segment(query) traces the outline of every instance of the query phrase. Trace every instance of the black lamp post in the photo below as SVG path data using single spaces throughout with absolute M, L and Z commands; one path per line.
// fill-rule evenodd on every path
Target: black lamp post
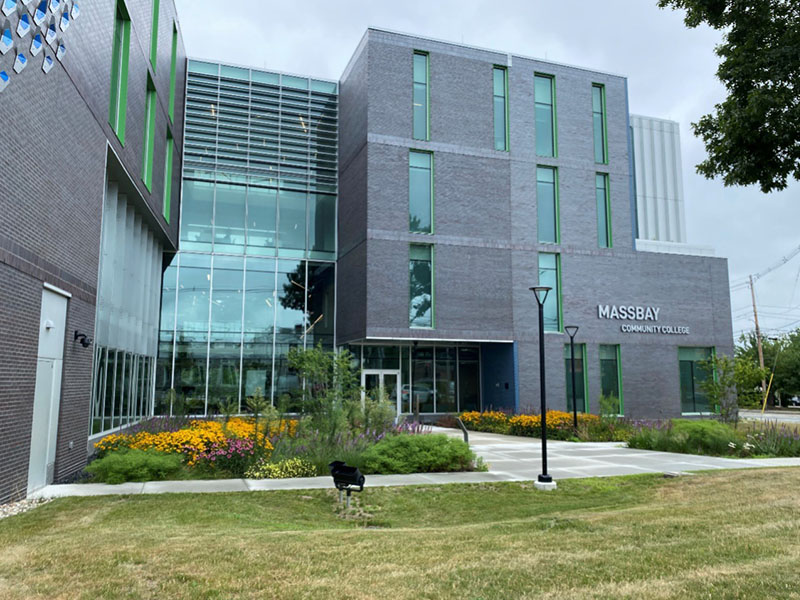
M 571 372 L 572 390 L 573 418 L 573 423 L 575 431 L 577 432 L 578 426 L 576 398 L 575 360 L 574 345 L 574 338 L 580 328 L 577 326 L 565 326 L 564 328 L 570 339 Z
M 544 324 L 544 304 L 548 294 L 552 288 L 543 286 L 536 286 L 529 289 L 534 293 L 538 305 L 539 331 L 540 384 L 541 402 L 541 429 L 542 451 L 542 473 L 538 477 L 538 482 L 548 484 L 552 483 L 552 478 L 547 471 L 547 442 L 546 419 L 545 365 Z

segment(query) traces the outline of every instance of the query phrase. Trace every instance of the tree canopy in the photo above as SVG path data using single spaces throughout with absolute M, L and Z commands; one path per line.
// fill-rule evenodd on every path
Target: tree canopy
M 708 155 L 697 167 L 697 171 L 708 178 L 721 176 L 726 186 L 758 184 L 764 193 L 785 189 L 790 177 L 800 181 L 800 39 L 800 2 L 796 0 L 658 0 L 658 7 L 686 10 L 685 23 L 690 29 L 704 24 L 724 32 L 724 40 L 715 50 L 721 61 L 717 75 L 727 89 L 727 98 L 692 126 L 694 133 L 704 141 Z

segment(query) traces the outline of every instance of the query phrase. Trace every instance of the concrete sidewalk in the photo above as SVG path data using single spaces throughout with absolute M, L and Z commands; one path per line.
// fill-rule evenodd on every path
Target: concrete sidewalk
M 630 449 L 619 443 L 578 443 L 558 441 L 548 441 L 548 470 L 556 481 L 571 478 L 616 476 L 645 473 L 684 472 L 721 469 L 758 468 L 785 466 L 800 466 L 800 458 L 746 459 L 734 459 Z M 475 432 L 469 432 L 470 447 L 489 464 L 489 472 L 414 474 L 408 475 L 367 475 L 367 485 L 371 487 L 535 480 L 541 470 L 541 443 L 539 439 Z M 322 477 L 269 480 L 242 479 L 218 480 L 165 481 L 114 485 L 102 484 L 84 484 L 50 485 L 32 494 L 30 498 L 50 498 L 72 496 L 123 495 L 173 493 L 199 493 L 313 489 L 332 488 L 330 476 Z M 433 431 L 456 437 L 462 437 L 461 431 L 433 427 Z

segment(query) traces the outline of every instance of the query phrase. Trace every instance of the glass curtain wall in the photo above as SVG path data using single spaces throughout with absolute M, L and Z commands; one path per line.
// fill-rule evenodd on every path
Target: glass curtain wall
M 181 250 L 165 273 L 162 298 L 161 332 L 156 380 L 156 413 L 170 415 L 169 389 L 174 389 L 182 410 L 192 414 L 216 413 L 221 402 L 235 402 L 245 410 L 247 397 L 259 391 L 274 401 L 297 388 L 300 383 L 287 364 L 288 349 L 321 343 L 329 349 L 334 347 L 334 322 L 338 152 L 337 133 L 338 106 L 337 83 L 190 60 L 188 77 L 181 228 Z
M 586 344 L 575 344 L 574 352 L 575 358 L 575 403 L 579 412 L 588 412 L 587 381 L 587 375 L 585 367 L 586 363 Z M 564 349 L 564 357 L 566 384 L 566 408 L 567 412 L 573 412 L 572 372 L 571 349 L 569 344 L 565 344 Z
M 403 413 L 443 413 L 473 410 L 480 410 L 480 351 L 478 347 L 468 346 L 356 346 L 349 347 L 362 369 L 401 370 L 401 404 Z
M 622 381 L 620 363 L 620 345 L 599 345 L 601 388 L 601 394 L 607 398 L 612 398 L 616 399 L 616 414 L 622 414 L 623 410 L 622 405 Z
M 712 408 L 706 395 L 701 388 L 701 383 L 714 375 L 702 363 L 712 358 L 714 354 L 714 348 L 706 347 L 680 347 L 678 351 L 679 359 L 680 381 L 681 409 L 682 413 L 709 413 Z

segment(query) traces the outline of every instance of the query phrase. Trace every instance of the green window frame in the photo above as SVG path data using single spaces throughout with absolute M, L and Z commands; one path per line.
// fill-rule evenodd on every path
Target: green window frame
M 412 128 L 413 139 L 426 141 L 430 139 L 430 60 L 428 52 L 414 51 L 413 58 Z
M 604 85 L 603 84 L 592 84 L 592 109 L 594 150 L 595 162 L 602 164 L 608 164 L 607 124 L 606 111 L 606 97 Z
M 678 347 L 681 414 L 705 414 L 713 412 L 714 407 L 710 406 L 708 397 L 702 392 L 700 384 L 709 377 L 716 377 L 715 373 L 702 365 L 701 363 L 715 357 L 716 353 L 716 347 Z
M 409 155 L 409 232 L 432 234 L 434 230 L 434 162 L 433 154 L 429 152 L 410 150 Z
M 542 243 L 560 244 L 560 217 L 558 168 L 545 166 L 537 166 L 537 219 L 538 241 Z
M 536 133 L 536 155 L 546 157 L 558 157 L 557 117 L 556 104 L 556 81 L 554 76 L 541 73 L 535 73 L 534 80 L 534 94 Z
M 172 134 L 168 128 L 166 141 L 165 160 L 165 168 L 163 200 L 163 216 L 168 225 L 170 221 L 173 169 L 173 150 L 174 142 Z
M 576 371 L 575 376 L 577 389 L 576 390 L 576 403 L 579 412 L 589 413 L 588 375 L 586 367 L 587 363 L 587 353 L 586 344 L 581 343 L 575 345 Z M 571 360 L 571 354 L 570 343 L 564 345 L 564 356 L 566 391 L 566 408 L 567 412 L 572 412 L 572 385 Z
M 560 254 L 539 252 L 538 257 L 538 277 L 539 285 L 552 288 L 548 295 L 544 304 L 544 326 L 545 332 L 561 332 L 563 328 L 563 316 L 561 286 L 561 259 Z
M 431 329 L 435 328 L 435 305 L 434 250 L 431 244 L 410 244 L 409 249 L 409 327 Z
M 173 23 L 173 28 L 171 52 L 170 83 L 169 100 L 169 118 L 171 122 L 174 122 L 175 105 L 177 86 L 177 58 L 178 36 L 177 25 Z
M 159 19 L 160 0 L 153 0 L 152 9 L 152 22 L 151 29 L 150 52 L 150 61 L 154 73 L 156 72 L 158 47 Z
M 116 6 L 112 56 L 109 114 L 109 123 L 123 146 L 125 142 L 129 63 L 131 28 L 131 23 L 128 11 L 122 0 L 117 0 Z
M 613 248 L 610 193 L 609 182 L 609 174 L 596 173 L 596 195 L 597 217 L 598 247 L 603 248 Z
M 599 349 L 600 373 L 600 387 L 602 396 L 612 396 L 616 397 L 618 402 L 617 415 L 624 415 L 623 389 L 623 385 L 621 365 L 621 349 L 620 345 L 606 345 L 600 344 Z
M 495 150 L 504 151 L 509 151 L 509 114 L 508 91 L 508 71 L 506 67 L 498 66 L 493 66 L 493 81 L 494 145 Z
M 149 192 L 152 191 L 152 183 L 155 145 L 155 129 L 157 106 L 157 101 L 155 87 L 151 79 L 148 75 L 143 143 L 142 174 L 142 179 Z

